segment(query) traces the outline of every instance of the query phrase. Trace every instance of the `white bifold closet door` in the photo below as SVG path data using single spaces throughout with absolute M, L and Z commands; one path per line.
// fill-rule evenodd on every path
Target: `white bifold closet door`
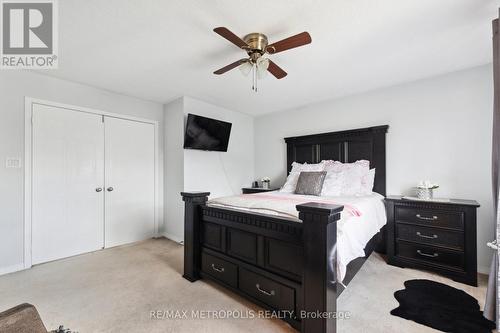
M 154 124 L 144 123 L 115 118 L 105 117 L 105 181 L 106 185 L 105 206 L 105 247 L 120 245 L 148 238 L 154 236 L 154 194 L 155 188 L 154 179 Z
M 101 249 L 104 243 L 104 191 L 96 191 L 103 187 L 104 179 L 104 126 L 100 115 L 71 111 L 66 109 L 34 104 L 33 111 L 32 222 L 32 263 L 36 264 Z
M 32 264 L 37 264 L 109 247 L 144 240 L 155 235 L 155 183 L 155 130 L 153 124 L 110 117 L 50 106 L 33 104 L 32 198 Z

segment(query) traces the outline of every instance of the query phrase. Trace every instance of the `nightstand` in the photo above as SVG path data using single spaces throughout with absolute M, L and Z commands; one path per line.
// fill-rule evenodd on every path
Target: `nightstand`
M 245 194 L 259 193 L 266 192 L 275 191 L 280 189 L 278 188 L 273 188 L 269 189 L 261 188 L 253 188 L 247 187 L 249 188 L 242 188 L 242 193 Z
M 425 269 L 447 276 L 456 281 L 468 284 L 477 287 L 477 270 L 476 211 L 479 205 L 476 201 L 452 199 L 448 202 L 426 201 L 415 201 L 403 199 L 398 196 L 389 196 L 385 200 L 387 215 L 387 251 L 388 263 L 394 266 Z

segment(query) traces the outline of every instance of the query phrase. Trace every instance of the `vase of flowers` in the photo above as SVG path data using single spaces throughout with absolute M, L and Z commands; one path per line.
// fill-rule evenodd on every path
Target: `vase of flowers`
M 266 189 L 270 189 L 270 179 L 269 177 L 265 177 L 261 179 L 262 187 L 262 188 Z
M 433 193 L 435 189 L 439 188 L 439 185 L 432 183 L 428 180 L 424 180 L 426 181 L 421 181 L 416 188 L 417 199 L 418 198 L 424 200 L 432 200 L 433 198 Z

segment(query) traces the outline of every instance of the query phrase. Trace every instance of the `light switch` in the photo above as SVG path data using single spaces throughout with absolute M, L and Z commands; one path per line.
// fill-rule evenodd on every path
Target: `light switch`
M 7 157 L 6 160 L 6 168 L 21 168 L 21 159 L 17 157 Z

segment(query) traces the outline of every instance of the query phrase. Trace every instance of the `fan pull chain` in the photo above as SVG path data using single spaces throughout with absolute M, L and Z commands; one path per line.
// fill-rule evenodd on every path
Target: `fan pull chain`
M 252 85 L 252 90 L 255 92 L 257 92 L 257 75 L 256 77 L 257 67 L 255 63 L 252 67 L 253 80 Z
M 255 69 L 254 75 L 255 85 L 255 90 L 253 91 L 257 92 L 258 90 L 258 80 L 257 69 L 257 65 L 256 63 L 254 67 Z
M 255 74 L 254 67 L 252 64 L 252 90 L 255 91 Z

